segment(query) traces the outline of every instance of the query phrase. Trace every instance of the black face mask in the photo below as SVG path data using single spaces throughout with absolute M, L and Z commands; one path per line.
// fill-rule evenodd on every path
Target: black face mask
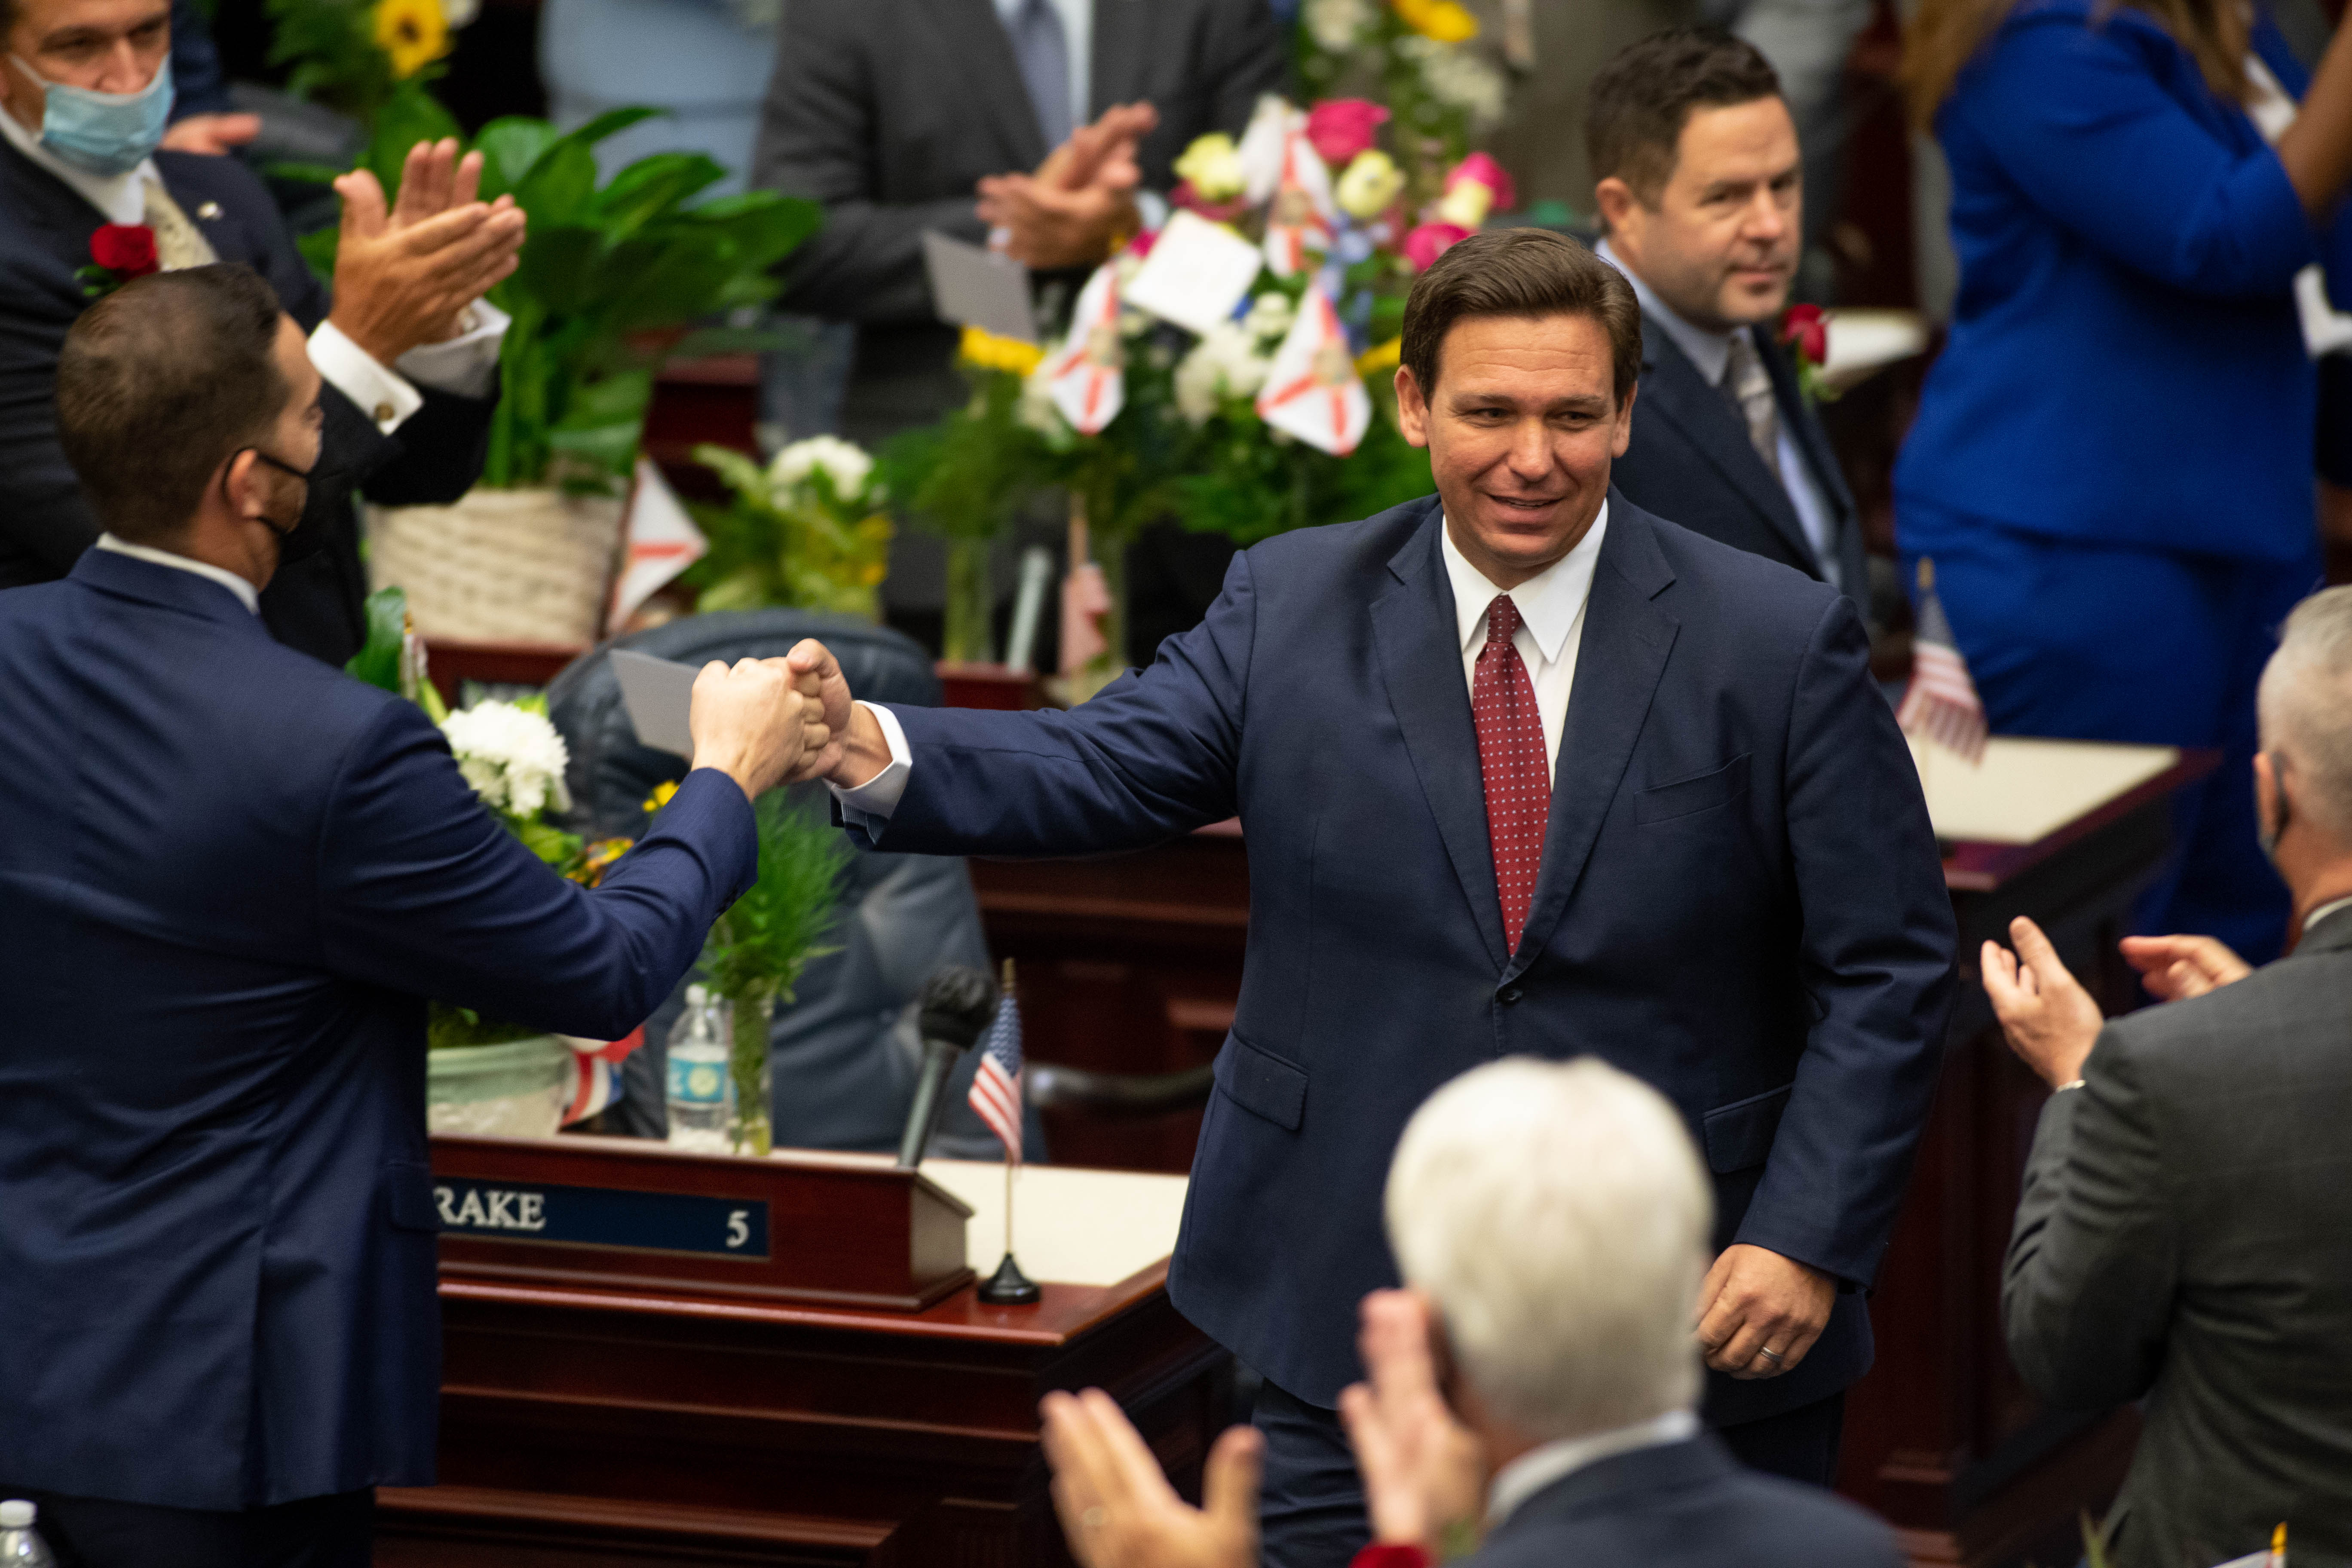
M 326 533 L 318 518 L 307 509 L 309 488 L 327 471 L 322 464 L 315 464 L 309 470 L 297 468 L 257 447 L 247 447 L 260 462 L 304 483 L 306 508 L 292 524 L 283 523 L 264 513 L 257 518 L 277 535 L 279 546 L 278 565 L 281 567 L 316 555 L 326 545 Z M 227 475 L 224 469 L 223 483 L 226 488 Z

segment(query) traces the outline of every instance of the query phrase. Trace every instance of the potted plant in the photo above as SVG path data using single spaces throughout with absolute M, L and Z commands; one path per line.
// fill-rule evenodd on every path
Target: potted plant
M 686 572 L 684 580 L 698 589 L 698 610 L 715 611 L 793 606 L 878 618 L 877 590 L 887 574 L 888 546 L 895 529 L 882 509 L 886 491 L 869 455 L 853 444 L 832 437 L 817 437 L 784 446 L 764 468 L 738 451 L 712 445 L 698 446 L 692 455 L 726 482 L 733 496 L 727 506 L 695 505 L 691 510 L 708 542 L 707 552 Z

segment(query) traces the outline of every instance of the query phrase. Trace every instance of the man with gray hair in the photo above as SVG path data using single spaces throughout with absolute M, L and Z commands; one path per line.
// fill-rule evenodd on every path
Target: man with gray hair
M 1407 1288 L 1367 1296 L 1360 1346 L 1371 1380 L 1345 1390 L 1340 1406 L 1366 1489 L 1375 1535 L 1357 1568 L 1421 1568 L 1483 1532 L 1477 1568 L 1640 1561 L 1649 1568 L 1889 1567 L 1901 1560 L 1890 1531 L 1858 1510 L 1817 1489 L 1745 1469 L 1697 1421 L 1701 1364 L 1689 1333 L 1708 1258 L 1712 1193 L 1678 1111 L 1654 1089 L 1591 1057 L 1558 1064 L 1514 1057 L 1472 1070 L 1437 1090 L 1406 1126 L 1384 1191 L 1386 1228 Z M 1044 1405 L 1055 1501 L 1082 1568 L 1247 1568 L 1257 1561 L 1254 1507 L 1260 1437 L 1246 1426 L 1225 1433 L 1208 1460 L 1202 1510 L 1181 1504 L 1108 1394 L 1050 1394 Z
M 1983 981 L 2012 1047 L 2054 1090 L 2041 1116 L 2009 1252 L 2002 1304 L 2010 1353 L 2028 1384 L 2054 1405 L 2092 1409 L 2144 1400 L 2145 1427 L 2109 1526 L 2119 1568 L 2217 1562 L 2263 1551 L 2284 1521 L 2297 1563 L 2352 1562 L 2352 1234 L 2343 1198 L 2352 1181 L 2352 587 L 2308 597 L 2292 614 L 2259 687 L 2260 747 L 2253 763 L 2260 837 L 2293 896 L 2290 955 L 2254 972 L 2210 936 L 2128 939 L 2123 951 L 2165 1005 L 2107 1023 L 2031 921 L 2012 922 L 2013 952 L 1984 943 Z

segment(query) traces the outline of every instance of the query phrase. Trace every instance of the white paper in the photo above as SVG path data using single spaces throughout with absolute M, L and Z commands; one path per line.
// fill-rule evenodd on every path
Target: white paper
M 1260 251 L 1229 228 L 1180 208 L 1170 216 L 1150 252 L 1126 289 L 1127 302 L 1202 336 L 1232 317 L 1262 269 Z
M 921 237 L 928 277 L 937 314 L 942 320 L 1032 344 L 1037 341 L 1026 268 L 1013 259 L 937 231 L 925 231 Z
M 609 658 L 637 739 L 643 745 L 690 759 L 693 752 L 689 718 L 692 688 L 699 668 L 625 649 L 614 649 Z
M 1948 750 L 1913 739 L 1909 742 L 1937 837 L 1943 839 L 2018 845 L 2035 843 L 2158 774 L 2177 762 L 2180 752 L 2170 747 L 1992 736 L 1980 763 L 1974 764 Z

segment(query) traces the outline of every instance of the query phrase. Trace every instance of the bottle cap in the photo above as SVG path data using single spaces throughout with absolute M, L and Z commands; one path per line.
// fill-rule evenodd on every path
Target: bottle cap
M 11 1500 L 0 1502 L 0 1529 L 24 1529 L 33 1525 L 37 1516 L 37 1506 L 28 1500 Z

